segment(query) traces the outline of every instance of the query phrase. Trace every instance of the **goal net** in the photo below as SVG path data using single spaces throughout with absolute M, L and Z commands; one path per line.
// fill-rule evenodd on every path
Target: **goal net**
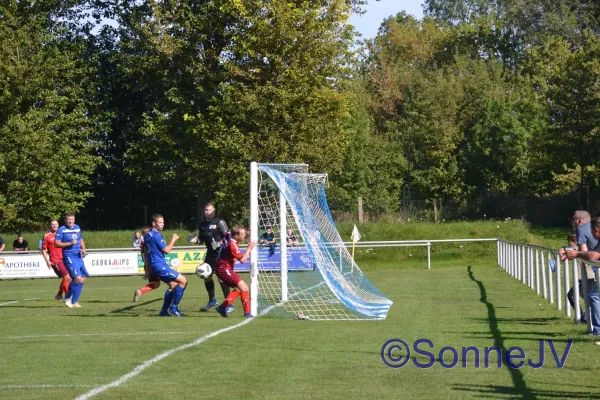
M 308 173 L 308 165 L 257 164 L 251 163 L 251 240 L 257 240 L 260 245 L 253 251 L 250 269 L 252 314 L 268 312 L 283 316 L 320 320 L 385 319 L 392 302 L 381 293 L 365 276 L 352 258 L 337 230 L 327 204 L 325 192 L 326 175 Z

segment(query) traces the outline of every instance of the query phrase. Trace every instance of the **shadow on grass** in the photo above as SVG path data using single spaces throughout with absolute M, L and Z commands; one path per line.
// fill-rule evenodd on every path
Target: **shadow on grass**
M 473 394 L 477 392 L 479 398 L 513 398 L 534 399 L 538 397 L 547 398 L 568 399 L 600 399 L 600 394 L 582 391 L 578 392 L 566 391 L 562 390 L 558 391 L 552 390 L 530 390 L 529 388 L 527 392 L 522 392 L 519 388 L 515 387 L 492 385 L 472 385 L 463 384 L 459 385 L 453 385 L 453 390 L 455 390 Z
M 19 305 L 2 307 L 0 308 L 13 309 L 17 308 L 32 309 L 47 309 L 45 308 L 51 309 L 64 308 L 65 306 L 57 303 L 58 304 L 45 306 L 40 305 L 36 306 L 32 305 L 25 306 L 27 305 Z
M 83 318 L 94 317 L 92 318 L 105 317 L 113 318 L 118 317 L 136 318 L 147 317 L 155 317 L 163 319 L 166 318 L 180 318 L 178 317 L 159 317 L 158 314 L 160 310 L 152 311 L 147 310 L 143 313 L 119 313 L 115 314 L 112 312 L 105 313 L 87 314 L 70 314 L 62 315 L 60 316 Z M 184 312 L 185 316 L 184 315 L 183 319 L 192 318 L 223 318 L 218 314 L 209 314 L 202 312 Z M 229 319 L 233 321 L 236 320 L 244 320 L 241 318 L 237 318 L 233 317 Z
M 531 338 L 515 336 L 504 335 L 503 338 L 505 340 L 528 341 L 540 343 L 539 342 L 541 339 L 539 337 Z M 485 334 L 473 334 L 464 336 L 471 339 L 494 339 L 493 335 L 489 333 Z M 571 339 L 551 339 L 553 343 L 562 343 L 567 344 Z M 594 338 L 589 340 L 595 340 Z M 583 341 L 584 339 L 580 340 Z
M 554 332 L 543 332 L 537 331 L 525 332 L 521 332 L 503 331 L 504 339 L 508 339 L 507 335 L 513 335 L 513 338 L 520 340 L 533 340 L 538 341 L 542 338 L 548 338 L 563 337 L 564 335 Z M 467 335 L 472 338 L 481 337 L 488 338 L 493 336 L 493 334 L 489 332 L 466 332 L 450 331 L 447 333 L 455 333 L 463 335 Z M 553 342 L 568 342 L 569 339 L 553 339 Z
M 527 324 L 534 325 L 553 324 L 562 320 L 561 318 L 553 317 L 546 318 L 499 318 L 495 321 L 508 324 L 527 325 Z M 470 318 L 470 320 L 480 322 L 485 322 L 489 321 L 489 318 Z M 472 274 L 470 271 L 470 277 Z M 500 308 L 499 306 L 495 308 Z
M 118 313 L 135 309 L 135 308 L 143 306 L 163 300 L 162 298 L 155 298 L 157 299 L 147 301 L 145 302 L 139 302 L 135 304 L 122 308 L 111 311 L 111 313 Z
M 480 292 L 480 302 L 484 304 L 487 309 L 487 321 L 489 324 L 491 334 L 494 340 L 494 346 L 501 350 L 501 354 L 506 355 L 508 350 L 504 343 L 504 339 L 499 329 L 498 324 L 499 320 L 496 316 L 496 312 L 493 304 L 488 301 L 486 289 L 482 281 L 475 279 L 471 266 L 469 264 L 468 269 L 469 278 L 478 285 Z M 504 392 L 504 394 L 510 393 L 521 396 L 524 399 L 534 399 L 537 397 L 530 388 L 528 388 L 524 379 L 523 375 L 519 369 L 508 368 L 514 387 L 509 388 L 505 387 L 498 387 L 506 390 L 510 390 L 510 392 Z M 469 387 L 464 384 L 459 387 Z M 477 391 L 478 389 L 471 389 L 469 390 Z M 565 396 L 558 396 L 563 398 Z M 477 388 L 478 386 L 473 387 Z

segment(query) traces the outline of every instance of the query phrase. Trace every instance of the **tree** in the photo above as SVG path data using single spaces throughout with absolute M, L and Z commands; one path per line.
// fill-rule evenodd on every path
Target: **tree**
M 92 152 L 96 145 L 92 135 L 101 123 L 100 119 L 89 114 L 93 106 L 92 79 L 93 71 L 80 59 L 83 47 L 80 38 L 70 30 L 68 25 L 76 22 L 78 13 L 74 2 L 32 2 L 8 1 L 0 7 L 0 229 L 22 230 L 42 226 L 48 217 L 56 217 L 66 211 L 78 211 L 90 194 L 82 190 L 86 185 L 97 161 Z
M 153 186 L 176 188 L 174 192 L 188 196 L 201 190 L 208 190 L 222 212 L 234 220 L 245 217 L 248 177 L 248 163 L 253 160 L 265 162 L 308 162 L 313 169 L 336 174 L 341 169 L 344 151 L 348 143 L 344 122 L 348 109 L 347 97 L 338 86 L 344 77 L 353 33 L 345 23 L 349 14 L 349 3 L 341 0 L 332 0 L 325 3 L 273 1 L 267 4 L 261 1 L 221 1 L 213 2 L 153 2 L 141 5 L 126 2 L 119 11 L 122 63 L 136 83 L 128 89 L 140 91 L 147 102 L 133 117 L 140 122 L 137 132 L 138 140 L 129 142 L 125 157 L 128 172 Z

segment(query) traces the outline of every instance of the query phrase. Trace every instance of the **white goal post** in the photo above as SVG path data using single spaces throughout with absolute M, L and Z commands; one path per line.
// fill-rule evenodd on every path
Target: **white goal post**
M 250 258 L 250 286 L 251 314 L 255 315 L 269 310 L 271 315 L 317 320 L 339 320 L 384 319 L 392 303 L 365 276 L 352 258 L 338 232 L 328 207 L 325 194 L 326 175 L 308 173 L 308 164 L 260 164 L 252 161 L 250 169 L 250 239 L 261 244 L 253 249 Z

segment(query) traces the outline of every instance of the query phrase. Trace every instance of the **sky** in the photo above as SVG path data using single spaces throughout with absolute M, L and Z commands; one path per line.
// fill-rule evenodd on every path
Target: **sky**
M 377 1 L 373 0 L 369 0 L 369 4 L 365 8 L 367 12 L 360 16 L 355 15 L 351 16 L 349 23 L 355 27 L 357 31 L 361 33 L 363 39 L 371 39 L 375 37 L 380 26 L 384 19 L 401 11 L 406 10 L 407 14 L 412 15 L 418 19 L 421 19 L 423 15 L 422 4 L 426 0 L 383 0 Z

